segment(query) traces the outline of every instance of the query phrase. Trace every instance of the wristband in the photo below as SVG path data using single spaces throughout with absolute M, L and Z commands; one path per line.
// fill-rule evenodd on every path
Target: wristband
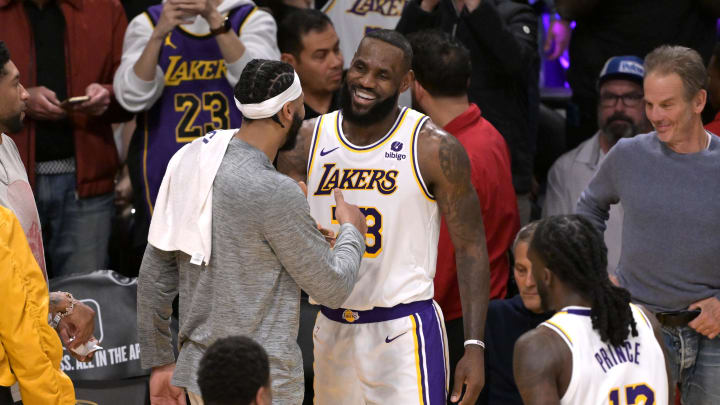
M 482 341 L 481 340 L 469 339 L 464 342 L 464 347 L 466 347 L 469 345 L 477 345 L 481 347 L 483 349 L 485 349 L 485 343 Z
M 49 323 L 51 327 L 55 328 L 59 325 L 60 320 L 69 315 L 72 314 L 74 307 L 75 303 L 77 302 L 71 294 L 67 292 L 59 292 L 65 295 L 68 299 L 70 303 L 65 309 L 64 311 L 60 311 L 56 313 Z

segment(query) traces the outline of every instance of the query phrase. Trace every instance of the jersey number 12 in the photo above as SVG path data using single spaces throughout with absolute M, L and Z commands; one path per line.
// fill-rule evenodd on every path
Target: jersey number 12
M 625 395 L 625 405 L 655 405 L 655 392 L 647 384 L 641 383 L 642 384 L 628 385 L 624 387 Z M 613 388 L 609 394 L 609 405 L 623 405 L 620 401 L 620 388 Z

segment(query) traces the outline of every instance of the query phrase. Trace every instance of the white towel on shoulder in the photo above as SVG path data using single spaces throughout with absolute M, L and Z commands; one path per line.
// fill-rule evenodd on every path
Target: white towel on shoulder
M 180 149 L 172 158 L 169 163 L 158 193 L 149 230 L 148 242 L 159 249 L 167 251 L 179 250 L 191 256 L 191 263 L 199 265 L 203 262 L 208 266 L 211 252 L 212 212 L 212 185 L 229 143 L 237 129 L 211 131 L 203 137 L 194 140 Z

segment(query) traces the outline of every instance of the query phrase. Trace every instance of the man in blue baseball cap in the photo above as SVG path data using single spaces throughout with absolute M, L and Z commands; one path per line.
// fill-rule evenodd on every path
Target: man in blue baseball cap
M 543 217 L 574 213 L 577 200 L 596 172 L 608 151 L 622 138 L 632 137 L 640 133 L 649 132 L 650 128 L 644 113 L 643 94 L 643 83 L 644 73 L 643 60 L 635 56 L 617 56 L 609 58 L 600 73 L 597 84 L 599 96 L 597 115 L 599 129 L 594 136 L 585 141 L 576 148 L 562 155 L 553 165 L 548 175 L 547 193 L 543 210 Z M 612 207 L 605 235 L 605 242 L 608 248 L 608 271 L 612 276 L 619 262 L 623 213 L 622 206 L 619 204 Z

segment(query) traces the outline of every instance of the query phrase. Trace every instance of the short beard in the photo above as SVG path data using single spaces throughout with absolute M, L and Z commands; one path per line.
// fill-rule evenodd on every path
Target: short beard
M 616 113 L 609 117 L 601 127 L 601 129 L 610 146 L 614 146 L 620 139 L 634 137 L 638 132 L 638 128 L 632 120 L 631 118 L 624 114 L 620 113 Z
M 8 133 L 15 133 L 20 132 L 23 128 L 22 114 L 18 114 L 16 115 L 0 121 L 0 125 L 7 129 Z
M 303 122 L 303 118 L 299 116 L 299 114 L 295 113 L 291 124 L 287 132 L 286 139 L 285 143 L 279 148 L 279 151 L 286 151 L 294 149 L 297 142 L 297 138 L 298 134 Z
M 344 119 L 358 126 L 367 127 L 377 123 L 386 118 L 393 110 L 397 106 L 399 94 L 399 89 L 392 95 L 376 104 L 363 114 L 357 114 L 353 111 L 352 104 L 352 98 L 348 84 L 344 83 L 341 87 L 340 96 L 340 105 Z

